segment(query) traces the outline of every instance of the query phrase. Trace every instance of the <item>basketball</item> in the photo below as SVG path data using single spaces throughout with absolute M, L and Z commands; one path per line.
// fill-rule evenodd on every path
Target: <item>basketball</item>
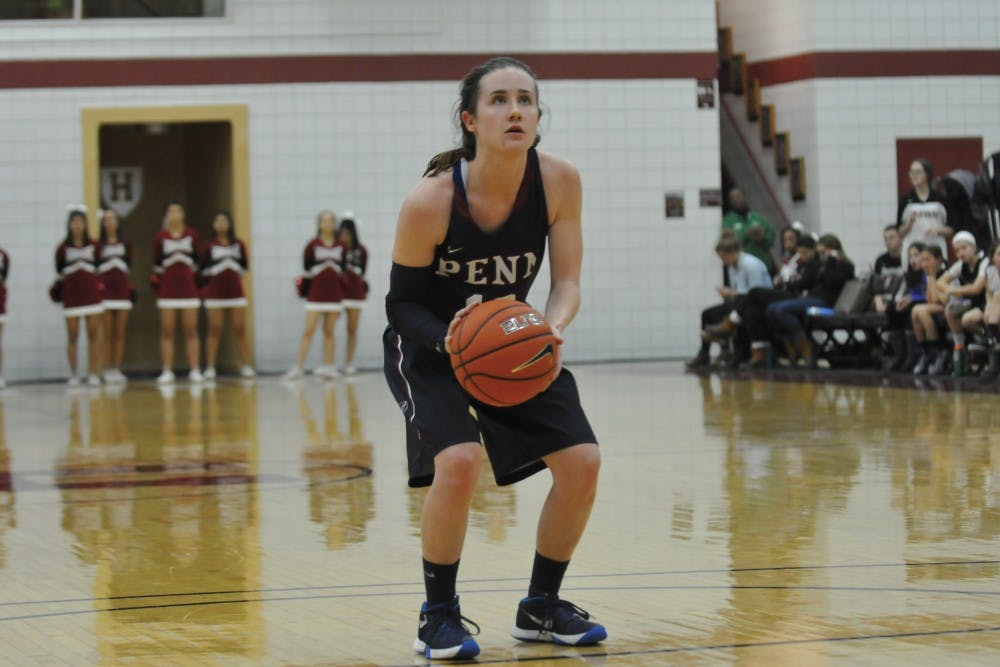
M 474 307 L 458 325 L 450 343 L 452 350 L 450 357 L 458 382 L 468 394 L 480 402 L 497 407 L 509 407 L 523 403 L 545 390 L 555 378 L 557 367 L 557 340 L 541 313 L 524 303 L 508 300 L 491 300 Z

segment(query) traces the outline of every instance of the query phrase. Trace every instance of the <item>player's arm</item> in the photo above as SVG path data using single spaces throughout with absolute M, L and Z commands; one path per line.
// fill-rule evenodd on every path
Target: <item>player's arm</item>
M 449 325 L 438 317 L 423 303 L 431 286 L 435 248 L 442 243 L 447 232 L 451 198 L 441 178 L 424 178 L 404 201 L 398 219 L 392 257 L 389 292 L 386 297 L 386 310 L 389 323 L 398 334 L 444 354 L 446 350 L 446 338 L 449 332 Z
M 560 333 L 575 318 L 580 302 L 580 290 L 579 286 L 583 249 L 581 221 L 582 199 L 582 188 L 579 174 L 576 168 L 567 161 L 546 155 L 545 165 L 548 177 L 545 182 L 546 192 L 552 195 L 549 199 L 550 205 L 555 204 L 549 228 L 550 267 L 551 285 L 545 311 L 545 319 Z

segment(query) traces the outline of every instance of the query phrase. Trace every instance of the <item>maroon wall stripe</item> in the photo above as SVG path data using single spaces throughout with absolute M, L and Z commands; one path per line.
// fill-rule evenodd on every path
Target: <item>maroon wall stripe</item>
M 472 67 L 489 59 L 489 54 L 424 54 L 420 55 L 348 55 L 166 59 L 17 61 L 0 63 L 0 88 L 102 87 L 158 85 L 204 85 L 339 82 L 457 81 Z M 523 54 L 519 56 L 533 68 L 541 79 L 626 79 L 715 78 L 717 55 L 713 52 L 645 52 L 641 53 L 565 53 Z
M 752 78 L 759 78 L 763 86 L 820 78 L 906 77 L 923 76 L 965 76 L 1000 75 L 1000 50 L 928 50 L 924 51 L 880 51 L 814 52 L 752 63 L 748 67 L 748 75 Z

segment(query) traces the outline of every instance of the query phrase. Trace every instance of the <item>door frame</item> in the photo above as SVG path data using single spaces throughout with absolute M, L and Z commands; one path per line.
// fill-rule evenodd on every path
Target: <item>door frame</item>
M 100 129 L 103 125 L 160 123 L 169 124 L 228 122 L 231 129 L 231 152 L 234 231 L 247 245 L 248 253 L 252 258 L 251 224 L 249 190 L 248 109 L 247 105 L 197 105 L 191 106 L 83 108 L 81 113 L 83 144 L 83 167 L 84 201 L 89 211 L 96 211 L 100 205 Z M 252 271 L 244 275 L 244 286 L 248 300 L 246 324 L 246 337 L 252 365 L 255 357 Z M 100 222 L 92 217 L 89 231 L 96 238 Z

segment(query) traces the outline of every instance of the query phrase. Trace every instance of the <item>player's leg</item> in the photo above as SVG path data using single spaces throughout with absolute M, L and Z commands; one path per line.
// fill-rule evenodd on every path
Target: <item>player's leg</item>
M 414 649 L 430 658 L 469 658 L 478 654 L 480 648 L 463 624 L 456 589 L 457 573 L 467 528 L 469 509 L 482 464 L 481 445 L 470 442 L 447 447 L 434 457 L 434 478 L 425 498 L 421 518 L 421 535 L 426 601 L 421 609 L 418 636 L 414 643 Z
M 597 643 L 608 637 L 605 628 L 592 620 L 587 612 L 557 596 L 570 559 L 585 529 L 595 497 L 601 455 L 596 444 L 581 444 L 546 455 L 544 461 L 551 471 L 553 483 L 542 510 L 537 530 L 536 549 L 528 596 L 520 602 L 512 636 L 525 641 L 548 641 L 569 645 L 588 645 Z

